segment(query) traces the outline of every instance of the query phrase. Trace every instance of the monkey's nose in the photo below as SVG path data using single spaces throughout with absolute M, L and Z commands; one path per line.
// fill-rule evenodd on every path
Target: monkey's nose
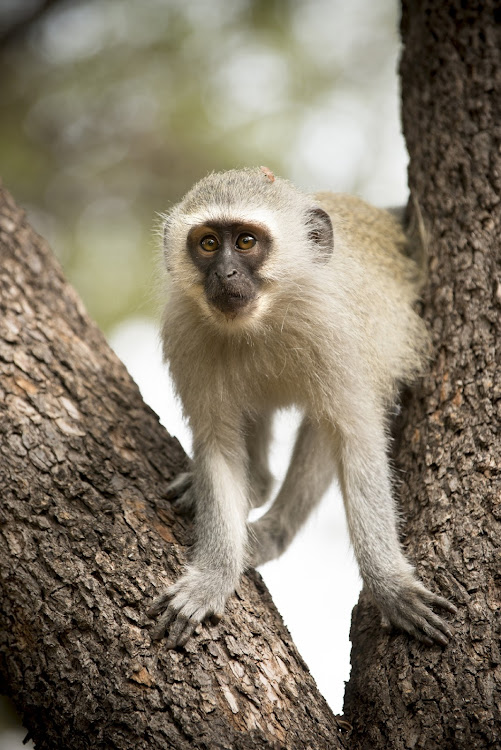
M 237 269 L 233 269 L 227 270 L 228 269 L 224 269 L 221 271 L 215 270 L 215 275 L 220 279 L 226 278 L 230 278 L 237 274 Z

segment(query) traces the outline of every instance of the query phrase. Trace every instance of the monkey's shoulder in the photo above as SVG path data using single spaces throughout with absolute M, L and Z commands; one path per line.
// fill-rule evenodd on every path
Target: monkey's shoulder
M 376 207 L 356 196 L 325 191 L 315 194 L 315 198 L 323 209 L 327 211 L 332 221 L 335 245 L 339 251 L 361 259 L 365 267 L 367 263 L 373 268 L 401 279 L 406 279 L 414 285 L 418 276 L 416 264 L 408 257 L 407 250 L 409 240 L 398 217 L 398 212 Z
M 404 235 L 402 224 L 398 219 L 396 211 L 374 206 L 370 203 L 355 195 L 328 191 L 321 191 L 314 194 L 314 197 L 331 216 L 349 223 L 354 219 L 365 225 L 378 227 L 379 231 L 388 232 L 397 236 Z

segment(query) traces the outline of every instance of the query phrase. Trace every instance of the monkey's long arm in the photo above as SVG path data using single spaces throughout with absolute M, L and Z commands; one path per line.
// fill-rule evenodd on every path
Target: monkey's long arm
M 195 525 L 197 537 L 190 563 L 182 577 L 154 602 L 148 613 L 151 617 L 161 614 L 153 632 L 153 637 L 160 638 L 168 631 L 166 646 L 170 648 L 185 644 L 199 623 L 210 615 L 221 618 L 227 598 L 235 589 L 245 564 L 247 499 L 246 490 L 245 462 L 242 458 L 244 448 L 237 432 L 232 437 L 232 449 L 228 450 L 214 440 L 205 440 L 198 449 L 196 440 L 192 490 L 195 497 Z
M 372 594 L 383 615 L 383 622 L 392 624 L 408 632 L 420 640 L 431 644 L 434 640 L 445 646 L 454 631 L 446 622 L 432 611 L 431 606 L 442 608 L 450 612 L 456 612 L 456 607 L 443 598 L 430 592 L 416 578 L 412 567 L 401 551 L 397 533 L 397 517 L 391 491 L 384 429 L 375 416 L 371 420 L 368 415 L 355 429 L 339 436 L 340 476 L 351 540 L 364 582 Z

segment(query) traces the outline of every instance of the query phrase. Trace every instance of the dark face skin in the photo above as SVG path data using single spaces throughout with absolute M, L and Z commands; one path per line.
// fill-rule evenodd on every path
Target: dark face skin
M 193 227 L 188 234 L 187 247 L 194 264 L 204 275 L 204 289 L 208 302 L 228 317 L 233 318 L 250 307 L 257 297 L 263 281 L 258 272 L 271 250 L 271 239 L 265 227 L 256 223 L 208 222 L 203 225 Z

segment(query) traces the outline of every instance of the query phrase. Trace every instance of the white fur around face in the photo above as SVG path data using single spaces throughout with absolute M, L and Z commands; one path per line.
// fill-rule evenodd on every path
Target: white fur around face
M 240 223 L 244 225 L 248 223 L 257 223 L 266 226 L 269 230 L 271 235 L 275 236 L 278 231 L 276 216 L 273 212 L 265 207 L 260 208 L 249 205 L 244 201 L 236 201 L 230 205 L 222 205 L 212 204 L 207 206 L 202 210 L 197 211 L 185 215 L 184 220 L 189 231 L 192 227 L 202 225 L 208 222 L 225 222 Z

